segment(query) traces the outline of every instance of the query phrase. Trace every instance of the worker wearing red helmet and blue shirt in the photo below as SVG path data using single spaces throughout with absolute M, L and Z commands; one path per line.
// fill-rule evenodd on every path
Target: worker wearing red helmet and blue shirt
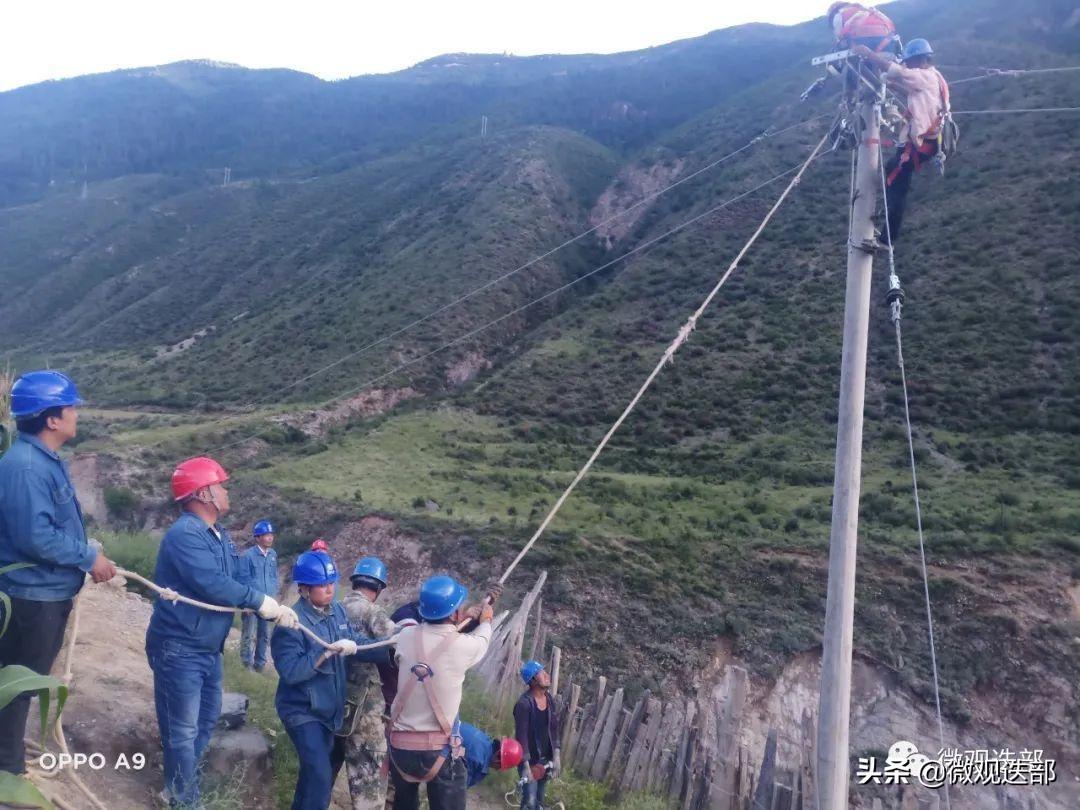
M 244 552 L 243 559 L 251 585 L 269 596 L 277 598 L 279 591 L 277 554 L 273 547 L 276 532 L 270 520 L 261 520 L 255 524 L 252 531 L 254 544 Z M 265 665 L 270 632 L 270 622 L 253 613 L 243 615 L 240 651 L 242 666 L 261 672 Z
M 472 788 L 486 778 L 490 769 L 503 770 L 518 766 L 523 760 L 523 749 L 515 738 L 503 738 L 497 741 L 476 727 L 462 721 L 459 731 L 464 749 L 464 756 L 467 773 L 467 788 Z
M 40 674 L 48 674 L 60 650 L 73 601 L 89 572 L 95 582 L 104 582 L 115 576 L 115 565 L 87 542 L 80 505 L 66 466 L 57 451 L 77 434 L 77 406 L 83 403 L 72 380 L 60 372 L 45 370 L 26 373 L 16 380 L 11 391 L 11 408 L 19 435 L 0 461 L 0 567 L 19 566 L 0 575 L 0 590 L 10 597 L 0 621 L 8 625 L 0 640 L 0 666 L 22 665 Z M 0 709 L 0 771 L 19 774 L 25 771 L 24 735 L 31 695 L 27 692 Z
M 214 611 L 161 597 L 156 600 L 146 636 L 146 651 L 154 679 L 155 705 L 164 755 L 165 790 L 172 806 L 199 806 L 198 766 L 220 714 L 222 691 L 222 658 L 224 643 L 233 622 L 233 613 Z M 198 457 L 181 462 L 172 474 L 172 495 L 184 511 L 165 534 L 160 545 L 154 577 L 156 584 L 189 598 L 214 605 L 254 609 L 261 618 L 295 627 L 299 621 L 295 613 L 252 585 L 229 534 L 217 521 L 229 508 L 226 471 L 212 458 Z
M 348 659 L 376 663 L 389 661 L 391 646 L 358 651 L 357 647 L 376 641 L 352 631 L 343 606 L 333 600 L 338 571 L 328 553 L 321 551 L 307 551 L 298 557 L 293 569 L 293 579 L 299 588 L 300 598 L 293 607 L 302 624 L 330 645 L 329 650 L 298 630 L 276 627 L 271 638 L 272 657 L 279 676 L 275 706 L 301 761 L 291 810 L 324 810 L 329 807 L 334 780 L 344 761 L 344 738 L 335 735 L 344 718 Z
M 515 737 L 522 747 L 525 759 L 519 767 L 519 773 L 524 781 L 520 806 L 522 810 L 536 810 L 542 806 L 549 775 L 557 779 L 561 771 L 561 749 L 560 716 L 556 700 L 549 692 L 551 680 L 542 663 L 531 659 L 523 665 L 520 675 L 528 688 L 514 706 Z M 542 776 L 535 778 L 533 768 L 539 765 L 542 769 Z

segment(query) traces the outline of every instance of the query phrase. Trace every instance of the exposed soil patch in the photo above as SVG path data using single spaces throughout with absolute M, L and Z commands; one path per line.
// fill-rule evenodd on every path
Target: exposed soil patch
M 649 208 L 650 203 L 644 204 L 610 222 L 606 222 L 617 214 L 662 189 L 681 173 L 685 161 L 681 159 L 658 163 L 648 167 L 631 166 L 621 171 L 611 186 L 603 192 L 590 213 L 590 225 L 597 228 L 596 236 L 608 249 L 627 236 Z
M 325 434 L 329 428 L 358 416 L 369 417 L 387 412 L 403 401 L 419 396 L 419 392 L 410 387 L 396 389 L 371 389 L 344 400 L 329 408 L 308 412 L 277 417 L 273 421 L 292 426 L 312 437 L 319 437 Z

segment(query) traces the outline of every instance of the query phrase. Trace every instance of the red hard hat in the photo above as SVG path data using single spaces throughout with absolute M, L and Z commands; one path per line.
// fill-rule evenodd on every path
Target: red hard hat
M 218 462 L 208 457 L 195 457 L 180 463 L 173 472 L 171 481 L 172 493 L 175 501 L 181 501 L 186 499 L 202 488 L 210 485 L 223 483 L 228 480 L 228 475 Z
M 311 548 L 312 551 L 328 551 L 328 544 L 322 538 L 318 538 L 312 543 Z
M 500 743 L 500 770 L 505 770 L 519 765 L 523 759 L 523 749 L 519 742 L 513 738 L 503 738 Z
M 547 770 L 545 766 L 541 764 L 535 764 L 531 766 L 531 774 L 533 782 L 538 782 L 546 778 L 547 774 Z

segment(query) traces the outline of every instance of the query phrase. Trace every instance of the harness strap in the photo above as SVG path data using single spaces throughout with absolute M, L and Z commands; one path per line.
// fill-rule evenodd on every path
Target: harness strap
M 412 783 L 427 783 L 433 780 L 437 775 L 445 763 L 446 759 L 445 754 L 440 754 L 433 764 L 423 776 L 419 777 L 413 776 L 402 769 L 393 756 L 393 748 L 389 748 L 389 757 L 400 777 L 407 782 Z
M 429 681 L 436 674 L 431 666 L 422 660 L 426 657 L 422 644 L 422 630 L 418 628 L 415 632 L 416 656 L 419 662 L 411 670 L 415 678 L 407 681 L 395 699 L 390 722 L 390 730 L 394 729 L 416 684 L 421 683 L 424 687 L 430 705 L 443 732 L 449 737 L 452 733 L 453 727 L 439 704 Z M 432 662 L 436 661 L 455 639 L 457 634 L 449 634 L 435 649 L 430 658 Z M 418 671 L 425 672 L 422 676 Z
M 447 754 L 458 757 L 463 749 L 460 742 L 459 721 L 450 723 L 436 696 L 431 681 L 435 674 L 433 667 L 423 660 L 428 657 L 423 650 L 422 630 L 418 627 L 415 634 L 415 647 L 417 662 L 410 670 L 415 679 L 409 679 L 396 697 L 390 723 L 388 752 L 390 760 L 403 780 L 412 783 L 426 783 L 433 780 L 446 762 Z M 442 731 L 441 735 L 437 733 L 395 731 L 394 728 L 416 683 L 420 683 L 423 687 L 430 706 Z M 401 742 L 410 747 L 422 736 L 430 744 L 435 743 L 442 749 L 435 761 L 424 775 L 417 777 L 403 770 L 393 756 L 394 740 L 397 735 L 401 735 Z M 458 634 L 452 632 L 437 646 L 428 660 L 435 662 L 449 647 Z

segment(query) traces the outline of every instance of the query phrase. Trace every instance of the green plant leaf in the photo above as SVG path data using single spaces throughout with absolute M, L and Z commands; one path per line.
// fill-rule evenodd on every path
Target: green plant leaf
M 10 597 L 5 593 L 0 590 L 0 604 L 3 608 L 3 621 L 0 627 L 0 636 L 3 636 L 7 629 L 11 616 L 11 604 Z M 24 562 L 20 562 L 0 567 L 0 575 L 12 571 L 34 566 L 34 563 Z
M 0 710 L 24 692 L 37 692 L 42 709 L 42 730 L 47 729 L 48 712 L 52 690 L 57 692 L 56 717 L 61 713 L 68 694 L 68 687 L 60 680 L 51 676 L 41 675 L 26 667 L 20 665 L 0 666 Z
M 0 771 L 0 801 L 5 807 L 22 808 L 32 808 L 36 810 L 54 810 L 54 805 L 30 782 L 26 779 L 6 771 Z

